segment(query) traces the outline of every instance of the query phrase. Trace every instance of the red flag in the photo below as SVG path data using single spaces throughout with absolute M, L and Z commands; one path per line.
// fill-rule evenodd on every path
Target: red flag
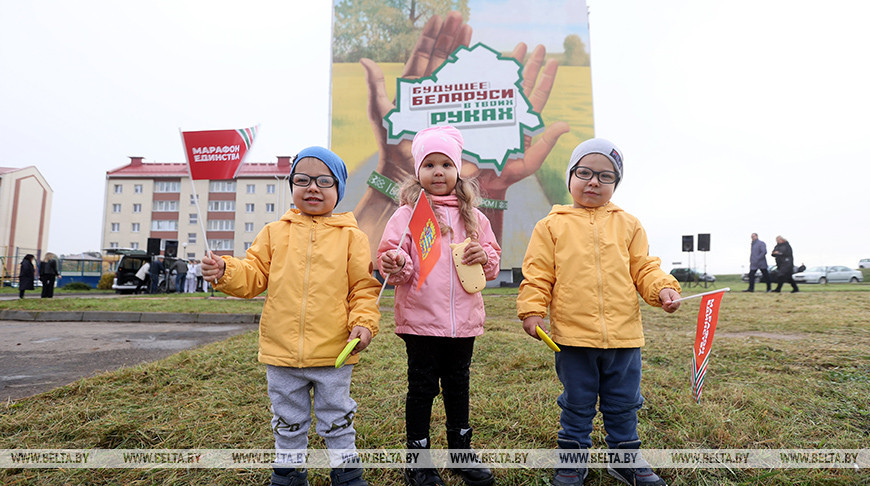
M 697 403 L 700 403 L 700 398 L 705 376 L 707 369 L 715 330 L 717 323 L 720 304 L 727 288 L 721 291 L 702 296 L 698 319 L 693 357 L 692 391 L 693 397 Z
M 420 256 L 420 265 L 418 283 L 418 290 L 441 255 L 441 237 L 440 228 L 435 215 L 422 189 L 409 224 L 412 241 Z
M 235 178 L 248 150 L 252 145 L 257 132 L 257 127 L 245 128 L 247 129 L 182 132 L 183 142 L 192 180 L 211 179 L 231 179 Z

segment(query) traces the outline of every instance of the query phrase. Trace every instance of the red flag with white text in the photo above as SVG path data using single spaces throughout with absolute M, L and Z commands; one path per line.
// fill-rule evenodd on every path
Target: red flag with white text
M 258 126 L 242 129 L 236 129 L 182 132 L 182 137 L 188 164 L 192 180 L 226 180 L 235 178 L 257 133 Z
M 727 288 L 721 291 L 702 296 L 698 318 L 693 357 L 692 390 L 693 397 L 697 403 L 700 403 L 700 398 L 709 362 L 714 334 L 718 319 L 720 303 Z
M 420 257 L 420 266 L 417 289 L 419 289 L 441 255 L 441 235 L 440 228 L 435 215 L 422 189 L 409 224 L 412 241 L 417 250 Z

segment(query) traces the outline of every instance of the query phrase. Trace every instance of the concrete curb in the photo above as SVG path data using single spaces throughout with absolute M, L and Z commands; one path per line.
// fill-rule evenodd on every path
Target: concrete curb
M 62 321 L 83 322 L 129 322 L 152 323 L 197 323 L 220 324 L 255 324 L 259 322 L 260 314 L 197 314 L 146 312 L 71 311 L 34 311 L 5 309 L 0 311 L 0 320 L 15 321 L 54 322 Z

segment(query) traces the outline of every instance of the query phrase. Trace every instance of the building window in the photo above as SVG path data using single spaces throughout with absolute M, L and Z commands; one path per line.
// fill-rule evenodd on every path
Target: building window
M 251 246 L 252 242 L 243 242 L 244 250 L 248 251 L 246 250 Z
M 153 203 L 153 211 L 162 212 L 173 212 L 178 211 L 178 201 L 172 200 L 154 200 Z
M 194 252 L 191 252 L 187 253 L 187 258 L 190 260 L 195 259 L 196 255 L 196 253 Z
M 231 193 L 236 191 L 236 181 L 210 181 L 209 186 L 209 192 L 222 193 Z
M 143 185 L 141 184 L 135 184 L 134 187 L 134 193 L 139 194 L 141 194 L 143 191 Z
M 115 184 L 114 187 L 114 193 L 117 194 L 121 194 L 122 192 L 122 185 L 120 184 Z
M 120 223 L 111 223 L 111 232 L 118 232 L 120 229 Z
M 275 192 L 275 188 L 276 188 L 275 184 L 267 184 L 266 189 L 267 194 L 274 194 Z
M 209 246 L 212 250 L 217 251 L 233 251 L 233 239 L 215 239 L 213 240 L 209 240 Z
M 134 232 L 140 232 L 140 223 L 132 223 L 131 226 L 131 231 Z
M 121 204 L 113 204 L 112 207 L 112 212 L 115 213 L 120 213 L 121 211 Z
M 119 248 L 119 246 L 118 242 L 110 242 L 109 245 L 110 248 Z
M 131 242 L 130 244 L 130 248 L 133 249 L 139 249 L 139 243 L 137 242 Z
M 192 193 L 190 196 L 190 205 L 195 205 L 199 200 L 199 194 L 196 194 L 195 197 Z
M 208 206 L 208 211 L 213 212 L 235 212 L 235 201 L 226 201 L 218 200 L 216 201 L 209 201 Z
M 234 220 L 209 220 L 207 224 L 207 229 L 210 231 L 234 231 Z
M 249 223 L 245 223 L 245 232 L 250 233 L 254 231 L 254 223 L 247 222 Z
M 247 184 L 246 191 L 247 194 L 255 194 L 255 185 L 253 184 Z
M 151 222 L 151 231 L 177 231 L 178 227 L 178 220 L 155 220 Z
M 188 243 L 193 244 L 197 243 L 196 242 L 196 233 L 188 233 Z
M 180 192 L 180 181 L 155 181 L 154 193 L 176 193 Z
M 136 213 L 141 213 L 141 211 L 142 205 L 139 203 L 134 203 L 133 206 L 133 212 Z
M 245 207 L 246 213 L 253 213 L 255 208 L 255 207 L 254 203 L 246 203 Z
M 269 213 L 274 213 L 275 211 L 275 204 L 273 203 L 267 203 L 265 204 L 266 212 Z
M 189 213 L 189 224 L 196 224 L 197 222 L 197 213 Z

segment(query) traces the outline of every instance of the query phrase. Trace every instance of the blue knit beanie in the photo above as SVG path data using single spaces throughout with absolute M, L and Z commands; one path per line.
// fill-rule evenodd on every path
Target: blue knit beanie
M 308 157 L 313 157 L 323 162 L 337 180 L 338 197 L 336 205 L 341 201 L 344 195 L 346 182 L 348 175 L 346 166 L 342 159 L 335 153 L 325 148 L 316 146 L 312 146 L 304 149 L 297 154 L 291 167 L 291 177 L 295 170 L 297 163 L 302 159 Z M 292 181 L 291 183 L 291 191 L 292 189 Z

